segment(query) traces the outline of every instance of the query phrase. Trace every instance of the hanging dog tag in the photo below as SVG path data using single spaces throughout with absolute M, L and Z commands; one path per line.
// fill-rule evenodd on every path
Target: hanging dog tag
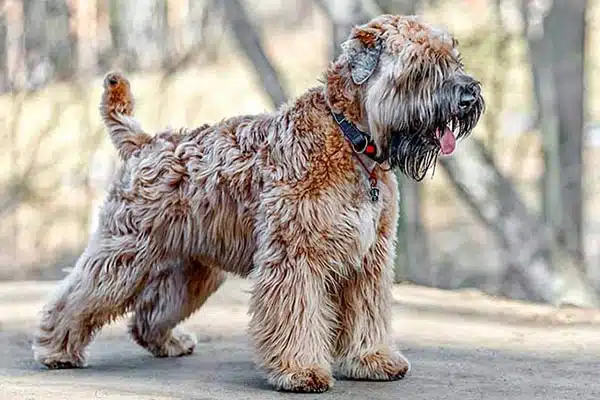
M 370 185 L 371 187 L 369 193 L 373 202 L 377 202 L 379 198 L 379 190 L 377 187 L 377 180 L 375 177 L 371 177 L 373 178 L 370 178 Z
M 370 191 L 371 199 L 373 202 L 377 202 L 379 198 L 379 189 L 375 187 L 376 188 L 371 188 Z

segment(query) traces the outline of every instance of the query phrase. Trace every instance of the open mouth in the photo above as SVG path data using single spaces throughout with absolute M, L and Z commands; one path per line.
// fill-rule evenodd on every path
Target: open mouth
M 452 121 L 445 126 L 443 130 L 439 129 L 440 128 L 436 129 L 436 137 L 439 141 L 441 154 L 446 155 L 450 155 L 455 150 L 456 144 L 456 136 L 454 130 L 458 128 L 457 124 Z
M 388 163 L 392 168 L 396 168 L 409 177 L 417 181 L 422 180 L 431 166 L 435 165 L 438 155 L 446 156 L 451 155 L 455 150 L 458 140 L 470 134 L 473 128 L 478 121 L 483 104 L 475 109 L 470 114 L 459 116 L 449 115 L 446 120 L 441 118 L 428 124 L 415 124 L 414 128 L 395 132 L 390 138 Z

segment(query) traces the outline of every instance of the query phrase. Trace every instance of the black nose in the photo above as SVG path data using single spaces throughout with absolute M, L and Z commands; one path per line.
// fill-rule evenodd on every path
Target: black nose
M 475 102 L 476 100 L 476 96 L 472 89 L 468 88 L 465 88 L 461 93 L 458 106 L 461 111 L 468 111 Z

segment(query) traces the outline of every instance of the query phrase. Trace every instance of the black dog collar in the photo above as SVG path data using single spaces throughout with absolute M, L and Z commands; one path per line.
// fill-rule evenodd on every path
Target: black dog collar
M 379 156 L 377 154 L 377 149 L 374 143 L 367 134 L 358 129 L 355 125 L 348 121 L 342 114 L 332 113 L 335 121 L 339 126 L 345 137 L 350 143 L 355 153 L 365 155 L 378 163 L 385 161 L 385 157 Z

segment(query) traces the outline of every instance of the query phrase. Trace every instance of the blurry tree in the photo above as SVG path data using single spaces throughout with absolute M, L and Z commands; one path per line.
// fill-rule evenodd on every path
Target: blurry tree
M 284 13 L 282 17 L 285 24 L 287 28 L 292 29 L 296 28 L 309 17 L 312 9 L 313 4 L 312 0 L 287 0 L 289 11 L 287 9 Z
M 84 1 L 77 1 L 73 17 L 77 37 L 78 73 L 79 76 L 90 76 L 98 72 L 99 44 L 98 33 L 99 7 L 96 0 L 88 0 Z
M 416 14 L 417 9 L 422 0 L 373 0 L 377 5 L 382 13 L 389 14 L 395 14 L 412 15 Z
M 188 43 L 189 47 L 193 48 L 199 43 L 203 41 L 207 34 L 207 28 L 209 25 L 209 19 L 217 19 L 217 1 L 213 0 L 188 0 L 188 14 L 186 19 Z
M 212 5 L 213 0 L 188 0 L 188 15 L 186 20 L 190 42 L 195 43 L 200 41 L 203 36 L 203 31 L 209 14 L 205 11 Z
M 339 56 L 341 52 L 341 45 L 348 37 L 353 27 L 368 21 L 369 17 L 364 7 L 362 0 L 318 0 L 317 3 L 326 14 L 331 22 L 331 30 L 332 34 L 330 42 L 329 59 L 333 60 Z
M 556 1 L 545 3 L 522 0 L 521 7 L 529 49 L 535 97 L 538 107 L 538 121 L 543 137 L 543 150 L 545 166 L 545 172 L 543 180 L 543 210 L 545 219 L 558 233 L 559 242 L 565 245 L 582 266 L 584 261 L 583 234 L 583 209 L 582 186 L 583 172 L 584 70 L 585 46 L 585 16 L 587 0 Z
M 441 163 L 460 196 L 487 227 L 495 234 L 505 251 L 508 271 L 519 276 L 521 284 L 532 300 L 541 300 L 554 304 L 568 303 L 583 306 L 595 306 L 599 303 L 595 290 L 580 267 L 580 262 L 565 250 L 565 246 L 556 240 L 554 219 L 550 221 L 539 217 L 528 209 L 512 182 L 500 173 L 490 153 L 477 138 L 470 138 L 462 144 L 461 157 L 443 158 Z M 539 119 L 545 132 L 544 138 L 546 154 L 556 154 L 547 158 L 547 175 L 559 182 L 561 165 L 558 156 L 557 126 L 554 109 L 554 90 L 555 76 L 552 67 L 552 43 L 548 42 L 531 44 L 532 52 L 537 58 L 534 81 L 542 115 Z M 546 185 L 546 201 L 550 200 L 557 204 L 563 204 L 558 189 L 560 185 Z M 498 91 L 500 82 L 496 78 L 490 90 Z M 494 55 L 499 65 L 504 60 L 501 52 Z M 499 127 L 492 123 L 488 128 L 494 133 Z M 558 213 L 549 216 L 563 218 L 559 208 Z M 552 254 L 553 263 L 549 263 L 547 254 Z M 500 100 L 493 96 L 494 103 Z M 497 48 L 502 49 L 506 44 Z
M 536 2 L 528 0 L 521 0 L 521 13 L 524 24 L 524 33 L 527 40 L 535 101 L 537 108 L 536 123 L 542 135 L 544 166 L 544 174 L 542 180 L 542 205 L 544 221 L 553 229 L 558 239 L 547 251 L 545 256 L 557 268 L 561 267 L 560 247 L 566 247 L 574 258 L 581 274 L 585 276 L 583 237 L 583 192 L 582 188 L 583 170 L 584 73 L 585 43 L 585 24 L 586 0 L 575 0 L 567 2 Z
M 522 285 L 532 300 L 542 301 L 557 305 L 567 304 L 593 307 L 598 305 L 598 297 L 591 283 L 578 267 L 577 261 L 561 246 L 555 245 L 554 231 L 529 210 L 511 181 L 500 173 L 491 156 L 479 139 L 470 138 L 462 143 L 461 157 L 447 157 L 440 160 L 458 194 L 470 207 L 475 214 L 496 236 L 506 250 L 505 256 L 509 264 L 509 268 L 520 276 Z M 557 262 L 555 268 L 551 267 L 544 256 L 551 248 L 555 249 Z
M 276 108 L 287 100 L 286 90 L 283 87 L 281 78 L 275 67 L 266 54 L 258 32 L 254 27 L 247 12 L 239 0 L 224 0 L 224 4 L 227 18 L 234 36 L 240 47 L 246 56 L 250 61 L 273 104 Z
M 169 55 L 169 41 L 167 13 L 167 3 L 163 0 L 140 0 L 132 1 L 110 0 L 110 28 L 114 51 L 118 57 L 123 57 L 123 66 L 128 69 L 160 69 Z
M 225 8 L 222 0 L 188 0 L 188 14 L 185 20 L 187 27 L 188 37 L 188 42 L 186 48 L 186 53 L 198 53 L 198 50 L 202 49 L 202 56 L 205 62 L 215 62 L 219 55 L 219 51 L 223 48 L 224 14 Z
M 485 51 L 485 56 L 490 62 L 483 64 L 477 73 L 481 78 L 485 93 L 485 98 L 488 111 L 484 114 L 481 123 L 486 133 L 485 141 L 486 147 L 492 159 L 498 154 L 503 154 L 498 145 L 498 138 L 501 133 L 504 115 L 496 110 L 502 110 L 502 104 L 508 92 L 513 89 L 509 86 L 511 69 L 508 64 L 511 58 L 509 49 L 514 42 L 515 35 L 508 30 L 502 17 L 502 0 L 493 0 L 490 5 L 491 10 L 487 23 L 479 29 L 478 34 L 472 34 L 465 40 L 461 41 L 461 47 L 464 52 L 471 51 Z M 505 294 L 512 294 L 514 286 L 522 288 L 529 299 L 539 298 L 525 283 L 519 270 L 511 260 L 512 251 L 508 246 L 508 242 L 498 237 L 497 244 L 500 248 L 500 255 L 504 269 L 501 275 L 500 291 Z M 470 63 L 472 68 L 480 67 Z M 520 155 L 516 154 L 513 158 L 518 159 Z
M 552 41 L 552 65 L 555 91 L 559 149 L 560 171 L 560 184 L 562 203 L 562 221 L 559 232 L 559 238 L 574 255 L 582 266 L 584 262 L 583 227 L 583 192 L 582 188 L 583 174 L 584 110 L 584 72 L 586 17 L 587 0 L 570 0 L 568 1 L 553 1 L 551 9 L 545 22 L 545 27 Z M 548 209 L 548 214 L 556 211 Z
M 31 88 L 36 88 L 46 83 L 52 79 L 66 79 L 72 77 L 76 69 L 77 63 L 74 37 L 71 33 L 69 21 L 70 15 L 69 9 L 65 0 L 23 0 L 25 61 L 27 73 L 27 85 Z
M 5 92 L 9 88 L 8 81 L 8 23 L 7 14 L 5 10 L 0 10 L 0 93 Z

